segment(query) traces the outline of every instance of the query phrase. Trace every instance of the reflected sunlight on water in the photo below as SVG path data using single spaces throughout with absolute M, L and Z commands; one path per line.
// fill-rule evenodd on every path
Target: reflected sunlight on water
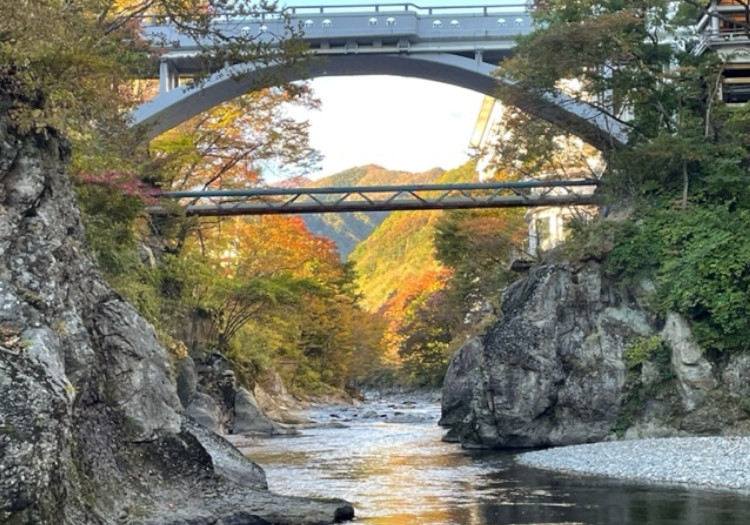
M 262 440 L 243 451 L 266 470 L 271 491 L 289 495 L 344 498 L 354 504 L 358 522 L 376 525 L 716 525 L 747 525 L 750 521 L 750 498 L 730 493 L 717 493 L 560 475 L 516 465 L 510 453 L 465 451 L 458 446 L 440 441 L 443 431 L 436 425 L 440 408 L 435 405 L 407 406 L 383 403 L 356 407 L 328 407 L 314 411 L 310 415 L 319 422 L 345 421 L 349 428 L 323 428 L 304 430 L 302 436 Z M 365 418 L 361 415 L 374 410 L 380 415 L 376 418 Z M 396 423 L 406 412 L 410 423 Z

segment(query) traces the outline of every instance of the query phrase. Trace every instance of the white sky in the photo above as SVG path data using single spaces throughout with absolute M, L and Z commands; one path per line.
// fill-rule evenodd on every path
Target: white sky
M 423 171 L 436 167 L 450 169 L 460 166 L 470 158 L 469 142 L 482 101 L 482 95 L 472 91 L 436 82 L 393 76 L 359 76 L 355 77 L 324 77 L 315 79 L 310 83 L 321 102 L 321 110 L 303 113 L 311 123 L 310 144 L 324 155 L 320 172 L 312 175 L 316 178 L 333 174 L 352 167 L 373 163 L 392 170 Z
M 311 123 L 311 145 L 324 155 L 320 171 L 307 175 L 316 178 L 329 175 L 357 166 L 373 163 L 392 170 L 425 171 L 435 167 L 450 169 L 460 166 L 468 160 L 470 151 L 468 146 L 481 105 L 482 94 L 441 83 L 395 76 L 359 76 L 355 77 L 324 77 L 313 79 L 311 85 L 322 104 L 321 110 L 303 114 Z M 357 0 L 287 0 L 287 6 L 372 5 L 376 3 Z M 415 5 L 428 7 L 465 5 L 466 0 L 411 0 Z M 398 3 L 393 0 L 384 0 L 379 3 Z

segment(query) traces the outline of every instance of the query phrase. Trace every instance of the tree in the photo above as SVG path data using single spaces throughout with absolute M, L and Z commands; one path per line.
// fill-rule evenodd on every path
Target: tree
M 262 183 L 264 164 L 272 163 L 283 168 L 308 169 L 319 161 L 319 156 L 308 144 L 308 123 L 295 121 L 286 114 L 286 106 L 292 103 L 315 109 L 319 104 L 307 87 L 303 85 L 287 88 L 268 88 L 244 95 L 200 115 L 155 139 L 151 145 L 159 171 L 159 185 L 168 190 L 229 189 L 254 187 Z
M 520 88 L 542 97 L 573 81 L 579 86 L 571 95 L 613 116 L 621 115 L 630 133 L 625 147 L 604 152 L 607 160 L 606 188 L 610 205 L 628 214 L 628 223 L 594 226 L 608 232 L 606 246 L 601 247 L 611 277 L 618 279 L 648 275 L 659 286 L 652 302 L 658 310 L 674 309 L 691 319 L 701 343 L 712 349 L 746 349 L 749 330 L 745 323 L 726 323 L 726 319 L 748 317 L 742 305 L 750 302 L 750 265 L 736 261 L 735 254 L 748 252 L 747 238 L 735 234 L 750 206 L 747 180 L 750 161 L 747 139 L 750 123 L 747 108 L 730 108 L 716 97 L 722 74 L 722 57 L 709 53 L 698 56 L 690 52 L 692 43 L 689 29 L 679 26 L 686 17 L 672 9 L 675 3 L 658 0 L 641 2 L 552 0 L 536 11 L 537 30 L 520 40 L 516 55 L 502 65 L 501 73 L 517 81 Z M 550 155 L 553 139 L 563 131 L 522 117 L 513 122 L 514 139 L 524 147 L 516 151 L 524 163 Z M 679 7 L 695 11 L 689 4 L 679 3 Z M 504 161 L 512 165 L 514 158 L 509 154 Z M 729 267 L 732 280 L 723 277 Z
M 251 375 L 278 362 L 290 365 L 281 368 L 289 387 L 310 391 L 326 385 L 343 388 L 349 380 L 361 374 L 360 365 L 377 358 L 379 337 L 372 330 L 371 317 L 358 306 L 350 267 L 341 263 L 332 241 L 309 234 L 300 217 L 261 216 L 240 218 L 222 222 L 217 228 L 197 231 L 190 236 L 181 255 L 171 259 L 172 289 L 177 291 L 176 308 L 183 309 L 182 324 L 175 327 L 177 336 L 190 341 L 192 349 L 207 348 L 224 353 L 241 369 Z M 184 318 L 191 320 L 192 326 L 185 326 Z M 197 339 L 189 334 L 201 334 Z
M 503 209 L 456 211 L 444 214 L 436 226 L 435 237 L 436 257 L 441 264 L 452 270 L 447 292 L 452 307 L 464 313 L 471 311 L 480 302 L 496 296 L 498 291 L 514 280 L 515 276 L 510 270 L 509 266 L 514 253 L 526 242 L 526 229 L 522 210 Z
M 15 108 L 19 122 L 26 126 L 51 126 L 74 135 L 101 132 L 104 127 L 111 132 L 124 128 L 126 110 L 140 101 L 132 97 L 132 79 L 155 72 L 154 50 L 142 37 L 140 24 L 145 16 L 164 16 L 202 46 L 200 54 L 204 67 L 197 76 L 208 74 L 212 64 L 277 61 L 287 67 L 295 67 L 302 54 L 295 29 L 289 25 L 283 37 L 273 42 L 248 34 L 224 34 L 213 21 L 211 11 L 219 11 L 229 16 L 257 16 L 278 12 L 276 4 L 263 0 L 253 2 L 158 0 L 40 0 L 31 2 L 3 0 L 0 5 L 3 15 L 0 25 L 0 63 L 4 64 L 4 75 L 12 75 L 23 84 L 28 92 L 44 98 L 45 103 L 41 109 L 31 111 Z

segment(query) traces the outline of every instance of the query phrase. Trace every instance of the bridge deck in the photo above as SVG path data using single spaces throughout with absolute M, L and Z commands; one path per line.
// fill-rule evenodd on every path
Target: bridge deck
M 400 52 L 417 53 L 449 52 L 466 54 L 473 57 L 478 50 L 487 55 L 484 60 L 495 65 L 514 47 L 516 37 L 531 30 L 532 19 L 525 4 L 440 7 L 422 7 L 409 3 L 387 4 L 296 7 L 287 7 L 284 12 L 290 17 L 292 26 L 301 28 L 312 53 L 321 55 Z M 193 36 L 182 33 L 166 19 L 150 17 L 143 20 L 144 35 L 156 46 L 162 49 L 161 61 L 167 61 L 174 74 L 190 76 L 195 73 L 199 65 L 196 57 L 207 42 L 197 42 Z M 288 37 L 287 21 L 277 16 L 249 17 L 225 16 L 219 13 L 213 15 L 213 24 L 221 33 L 230 37 L 241 35 L 254 37 L 260 42 L 272 43 Z
M 526 181 L 495 183 L 329 188 L 304 188 L 300 189 L 262 188 L 247 190 L 227 190 L 166 192 L 154 194 L 155 198 L 177 200 L 186 214 L 192 216 L 212 216 L 290 214 L 453 209 L 464 209 L 584 205 L 597 204 L 600 198 L 592 192 L 598 184 L 597 180 L 579 180 L 543 181 Z M 147 209 L 153 215 L 167 215 L 172 213 L 169 206 L 154 205 Z

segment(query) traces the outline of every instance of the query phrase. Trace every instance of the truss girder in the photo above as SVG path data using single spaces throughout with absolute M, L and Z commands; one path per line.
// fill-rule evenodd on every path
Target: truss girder
M 260 188 L 236 190 L 217 190 L 162 192 L 151 195 L 156 199 L 177 201 L 187 216 L 214 216 L 292 214 L 420 210 L 593 205 L 599 204 L 600 198 L 593 191 L 599 182 L 593 179 L 557 181 L 524 181 L 492 183 L 394 186 L 323 188 Z M 157 204 L 149 207 L 147 211 L 153 215 L 164 215 L 175 213 L 174 208 Z

